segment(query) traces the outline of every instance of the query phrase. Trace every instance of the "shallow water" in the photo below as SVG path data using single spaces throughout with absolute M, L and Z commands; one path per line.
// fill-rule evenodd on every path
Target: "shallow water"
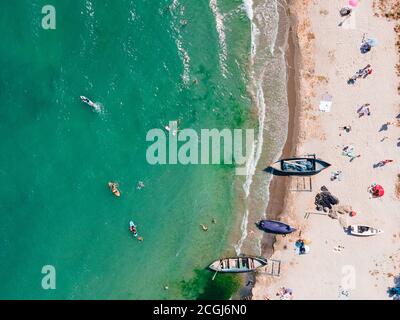
M 250 100 L 247 91 L 247 66 L 250 49 L 250 23 L 240 1 L 229 0 L 221 1 L 139 1 L 119 0 L 53 1 L 57 14 L 57 30 L 41 29 L 41 9 L 45 1 L 23 0 L 17 4 L 3 1 L 0 5 L 0 27 L 4 32 L 0 46 L 0 133 L 2 137 L 0 159 L 1 194 L 0 207 L 0 298 L 45 299 L 111 298 L 138 299 L 194 298 L 201 293 L 207 281 L 200 281 L 187 292 L 181 283 L 198 277 L 194 270 L 203 270 L 214 259 L 225 253 L 233 252 L 233 246 L 228 241 L 235 216 L 234 200 L 237 194 L 233 166 L 192 166 L 176 165 L 150 166 L 146 160 L 146 133 L 153 128 L 162 128 L 171 120 L 180 120 L 180 128 L 244 128 L 249 118 Z M 43 265 L 53 265 L 56 270 L 56 290 L 42 290 Z M 101 105 L 101 112 L 95 113 L 78 99 L 83 94 Z M 128 229 L 129 219 L 135 222 L 144 241 L 140 243 L 133 239 Z M 122 196 L 114 198 L 106 186 L 109 181 L 118 181 Z M 210 225 L 207 234 L 200 229 L 200 222 Z M 135 189 L 139 180 L 145 183 L 145 189 Z M 180 22 L 183 18 L 189 22 L 184 27 Z M 207 278 L 209 274 L 203 271 L 201 277 Z M 217 224 L 211 224 L 212 217 L 217 219 Z

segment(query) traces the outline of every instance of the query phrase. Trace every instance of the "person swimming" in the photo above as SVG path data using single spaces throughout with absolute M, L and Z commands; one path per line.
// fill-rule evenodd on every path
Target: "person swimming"
M 145 187 L 145 185 L 143 181 L 138 181 L 137 185 L 137 189 L 139 190 Z
M 120 197 L 120 191 L 118 189 L 118 184 L 114 182 L 109 182 L 108 185 L 113 194 L 117 197 Z
M 132 223 L 130 223 L 130 232 L 133 233 L 133 234 L 136 238 L 138 236 L 136 226 Z
M 100 111 L 100 106 L 95 103 L 86 97 L 84 96 L 80 96 L 81 101 L 85 103 L 97 111 Z

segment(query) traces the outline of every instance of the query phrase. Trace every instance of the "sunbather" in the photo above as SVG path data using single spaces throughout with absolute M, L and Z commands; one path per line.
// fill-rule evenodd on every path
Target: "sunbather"
M 361 117 L 366 115 L 370 116 L 371 114 L 369 107 L 371 105 L 368 103 L 363 105 L 357 110 L 359 117 Z
M 386 165 L 386 164 L 395 161 L 393 160 L 383 160 L 377 163 L 377 167 L 382 167 Z

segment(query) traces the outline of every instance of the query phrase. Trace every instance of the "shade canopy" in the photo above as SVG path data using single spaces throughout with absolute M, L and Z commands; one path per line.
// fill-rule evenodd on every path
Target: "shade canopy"
M 373 196 L 378 197 L 382 197 L 384 194 L 384 188 L 380 185 L 376 184 L 378 185 L 375 185 L 372 189 Z

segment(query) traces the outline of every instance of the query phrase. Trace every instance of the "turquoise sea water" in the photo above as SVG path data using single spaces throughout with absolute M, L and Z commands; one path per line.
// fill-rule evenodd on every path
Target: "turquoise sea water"
M 146 133 L 153 128 L 162 128 L 171 120 L 180 120 L 180 128 L 237 128 L 246 126 L 249 117 L 250 103 L 246 89 L 246 71 L 250 48 L 250 24 L 239 0 L 219 0 L 217 10 L 207 0 L 97 0 L 51 1 L 57 12 L 56 30 L 44 30 L 41 26 L 41 8 L 50 1 L 22 0 L 16 2 L 2 1 L 0 5 L 0 27 L 2 34 L 0 45 L 0 180 L 0 299 L 45 299 L 150 299 L 195 298 L 201 294 L 209 273 L 203 270 L 211 261 L 226 253 L 232 253 L 230 230 L 235 219 L 234 200 L 237 192 L 233 166 L 190 166 L 176 165 L 150 166 L 146 160 Z M 56 290 L 42 290 L 43 265 L 53 265 L 56 270 Z M 79 101 L 80 94 L 102 104 L 102 111 L 98 114 Z M 133 239 L 128 229 L 128 220 L 134 220 L 143 239 L 142 244 Z M 107 186 L 108 181 L 118 181 L 122 195 L 114 198 Z M 223 30 L 218 32 L 217 13 L 224 14 Z M 199 223 L 208 224 L 209 232 L 202 232 Z M 145 183 L 144 190 L 135 189 L 139 180 Z M 212 217 L 217 219 L 217 224 L 211 224 Z

